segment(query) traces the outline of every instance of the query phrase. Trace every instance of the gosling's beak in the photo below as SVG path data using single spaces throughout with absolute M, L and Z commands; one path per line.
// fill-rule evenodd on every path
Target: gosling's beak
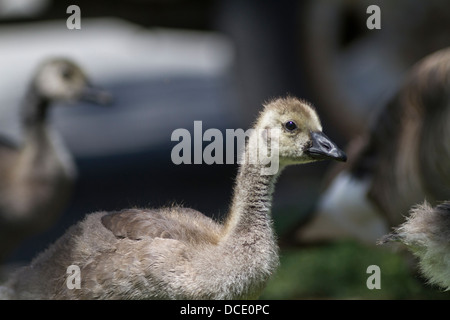
M 311 132 L 312 145 L 304 151 L 312 158 L 319 160 L 331 159 L 344 162 L 347 160 L 347 156 L 342 150 L 338 148 L 336 144 L 329 139 L 324 133 L 320 132 Z
M 110 105 L 113 101 L 112 96 L 109 92 L 103 89 L 96 87 L 89 83 L 82 89 L 82 90 L 80 94 L 80 100 L 87 102 L 95 103 L 96 104 L 106 106 L 106 105 Z
M 378 245 L 382 245 L 386 244 L 390 242 L 400 242 L 403 240 L 403 236 L 395 232 L 388 234 L 381 237 L 376 243 Z

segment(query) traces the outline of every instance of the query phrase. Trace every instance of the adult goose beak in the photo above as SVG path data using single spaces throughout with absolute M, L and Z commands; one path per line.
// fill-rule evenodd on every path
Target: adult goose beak
M 324 133 L 320 132 L 311 132 L 311 139 L 312 143 L 310 147 L 305 150 L 305 151 L 311 158 L 319 160 L 331 159 L 344 162 L 347 160 L 347 156 L 342 150 L 338 148 L 336 144 L 329 139 Z
M 94 103 L 100 105 L 107 106 L 105 105 L 109 105 L 113 102 L 112 96 L 109 92 L 103 89 L 96 87 L 89 83 L 82 89 L 82 90 L 80 94 L 80 100 L 87 102 Z

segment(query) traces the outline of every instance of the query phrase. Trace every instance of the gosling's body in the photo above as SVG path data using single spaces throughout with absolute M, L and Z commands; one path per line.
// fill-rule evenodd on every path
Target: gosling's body
M 100 103 L 106 97 L 106 93 L 90 89 L 88 98 L 85 94 L 88 87 L 88 81 L 82 70 L 74 63 L 66 59 L 57 58 L 46 61 L 40 65 L 30 84 L 21 107 L 20 113 L 23 132 L 23 143 L 17 145 L 5 141 L 0 144 L 0 261 L 4 260 L 13 249 L 25 238 L 43 231 L 50 227 L 58 218 L 68 203 L 76 177 L 76 168 L 71 155 L 57 133 L 48 122 L 48 112 L 54 102 L 87 99 Z
M 379 238 L 404 221 L 404 216 L 414 204 L 419 203 L 426 199 L 433 205 L 450 198 L 450 119 L 450 48 L 431 54 L 416 64 L 406 78 L 402 87 L 376 118 L 367 135 L 355 138 L 350 144 L 347 151 L 353 161 L 333 171 L 334 177 L 319 200 L 316 213 L 309 223 L 298 230 L 298 240 L 303 241 L 332 240 L 344 237 L 350 237 L 373 246 Z
M 272 194 L 276 180 L 282 169 L 288 164 L 308 162 L 326 158 L 345 160 L 345 155 L 323 134 L 319 119 L 310 105 L 293 98 L 285 98 L 269 103 L 254 126 L 259 129 L 272 128 L 281 129 L 279 139 L 280 169 L 277 173 L 268 175 L 262 174 L 265 164 L 246 161 L 240 166 L 236 181 L 233 200 L 228 214 L 224 222 L 216 222 L 194 210 L 176 207 L 152 210 L 132 209 L 109 213 L 101 212 L 89 215 L 81 222 L 74 226 L 50 248 L 38 256 L 31 264 L 15 274 L 1 291 L 4 298 L 24 299 L 245 299 L 258 297 L 279 263 L 277 241 L 272 227 L 271 210 Z M 81 289 L 68 289 L 65 282 L 67 278 L 66 270 L 71 264 L 80 267 Z M 252 138 L 261 132 L 256 129 L 245 148 L 247 156 L 258 147 Z
M 179 207 L 156 210 L 126 210 L 112 215 L 104 212 L 88 215 L 83 222 L 71 228 L 57 243 L 42 254 L 28 267 L 17 275 L 13 285 L 8 286 L 16 293 L 7 298 L 18 299 L 241 299 L 256 298 L 260 293 L 267 279 L 271 276 L 278 264 L 277 246 L 273 236 L 256 237 L 250 236 L 230 242 L 219 243 L 222 226 L 194 211 L 187 212 Z M 64 282 L 67 277 L 67 268 L 71 265 L 79 266 L 81 270 L 81 289 L 68 289 Z M 139 231 L 132 230 L 129 237 L 126 228 L 119 225 L 126 224 L 135 219 L 140 222 Z M 103 223 L 107 219 L 118 219 L 117 228 L 107 229 Z M 154 225 L 159 222 L 170 227 L 171 232 L 165 231 L 165 226 L 160 229 Z
M 450 200 L 440 204 L 435 207 L 431 207 L 427 202 L 412 208 L 406 221 L 392 233 L 382 238 L 379 243 L 384 243 L 392 241 L 399 241 L 405 244 L 410 250 L 415 255 L 419 258 L 419 266 L 421 271 L 431 284 L 437 285 L 446 290 L 450 290 Z

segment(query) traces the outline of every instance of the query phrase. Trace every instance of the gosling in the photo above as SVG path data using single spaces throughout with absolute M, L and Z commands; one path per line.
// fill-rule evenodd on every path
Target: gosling
M 33 260 L 30 265 L 17 272 L 1 290 L 3 298 L 22 299 L 246 299 L 258 297 L 279 264 L 278 247 L 272 224 L 271 207 L 274 185 L 282 169 L 289 165 L 306 163 L 325 159 L 346 160 L 346 155 L 323 132 L 318 115 L 310 104 L 292 97 L 287 97 L 268 102 L 258 118 L 246 145 L 235 183 L 233 199 L 224 222 L 217 222 L 194 210 L 178 207 L 155 209 L 130 209 L 114 212 L 99 212 L 85 216 L 84 220 L 73 226 L 57 241 Z M 278 147 L 279 171 L 272 174 L 266 174 L 267 163 L 250 159 L 249 155 L 256 155 L 261 145 L 272 153 Z M 67 272 L 69 265 L 80 269 L 79 289 L 67 289 Z
M 439 286 L 446 290 L 450 290 L 450 201 L 446 201 L 432 208 L 427 202 L 411 208 L 409 216 L 406 221 L 391 233 L 381 238 L 378 244 L 383 244 L 394 241 L 399 241 L 408 247 L 411 252 L 419 258 L 419 267 L 422 273 L 430 284 Z
M 58 218 L 68 202 L 76 176 L 76 168 L 69 152 L 64 145 L 56 131 L 52 129 L 47 120 L 50 106 L 55 102 L 81 100 L 86 100 L 102 104 L 109 102 L 109 94 L 104 91 L 91 86 L 84 72 L 73 62 L 63 58 L 53 58 L 42 63 L 35 74 L 26 93 L 24 101 L 21 107 L 21 123 L 24 134 L 23 144 L 19 146 L 5 139 L 0 142 L 0 261 L 5 260 L 12 250 L 28 237 L 42 232 L 49 228 Z

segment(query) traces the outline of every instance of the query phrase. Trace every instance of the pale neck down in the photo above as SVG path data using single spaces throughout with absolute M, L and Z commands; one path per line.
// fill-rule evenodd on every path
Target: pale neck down
M 273 175 L 262 175 L 261 173 L 263 166 L 259 164 L 242 164 L 238 170 L 232 203 L 225 224 L 225 239 L 228 236 L 236 237 L 240 235 L 244 235 L 255 232 L 272 236 L 272 221 L 271 217 L 272 199 L 272 195 L 274 191 L 274 186 L 277 179 L 284 167 L 280 167 L 277 173 Z

